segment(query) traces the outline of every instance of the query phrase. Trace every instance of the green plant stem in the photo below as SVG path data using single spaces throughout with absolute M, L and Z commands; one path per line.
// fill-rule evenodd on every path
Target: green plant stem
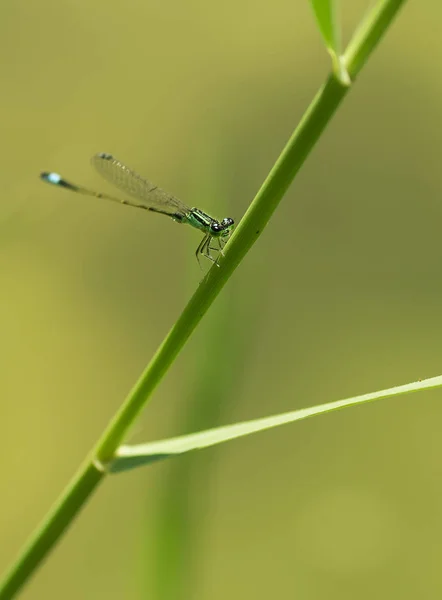
M 349 89 L 343 86 L 331 75 L 315 97 L 233 235 L 226 249 L 226 255 L 221 264 L 221 268 L 213 267 L 205 277 L 118 412 L 108 426 L 85 464 L 28 543 L 0 585 L 0 600 L 10 600 L 25 583 L 51 550 L 103 478 L 103 473 L 99 467 L 100 463 L 110 460 L 154 390 L 184 345 L 235 269 L 262 232 L 294 178 Z M 366 60 L 388 28 L 405 0 L 381 0 L 366 17 L 343 57 L 352 81 L 356 77 Z
M 88 460 L 80 469 L 78 473 L 66 488 L 56 503 L 48 513 L 43 521 L 23 549 L 21 555 L 13 565 L 6 577 L 0 590 L 0 599 L 5 600 L 11 600 L 46 557 L 63 533 L 73 521 L 104 476 L 105 472 L 97 468 L 93 462 Z

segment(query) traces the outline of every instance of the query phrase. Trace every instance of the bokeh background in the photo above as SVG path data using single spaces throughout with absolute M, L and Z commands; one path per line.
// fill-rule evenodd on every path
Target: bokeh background
M 97 151 L 110 152 L 187 202 L 218 216 L 241 217 L 330 67 L 308 2 L 191 1 L 9 0 L 0 7 L 1 84 L 0 255 L 0 398 L 1 456 L 0 567 L 5 569 L 79 465 L 181 311 L 201 277 L 194 255 L 198 233 L 159 217 L 47 187 L 37 178 L 40 170 L 56 170 L 76 182 L 107 191 L 112 189 L 93 172 L 88 159 Z M 434 1 L 407 3 L 300 173 L 263 235 L 234 275 L 165 378 L 133 432 L 131 441 L 154 440 L 202 428 L 304 407 L 442 374 L 440 356 L 442 287 L 441 114 L 442 5 Z M 21 595 L 24 599 L 255 598 L 437 598 L 441 596 L 441 391 L 431 391 L 331 414 L 107 480 Z M 368 6 L 366 0 L 341 2 L 345 42 Z

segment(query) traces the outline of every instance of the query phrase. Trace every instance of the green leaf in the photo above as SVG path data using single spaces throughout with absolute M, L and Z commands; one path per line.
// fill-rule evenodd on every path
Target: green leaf
M 328 52 L 330 53 L 333 67 L 333 71 L 338 80 L 345 86 L 349 86 L 351 82 L 350 77 L 341 56 L 340 39 L 340 29 L 337 16 L 337 0 L 311 0 L 312 7 Z
M 114 459 L 104 466 L 112 473 L 125 471 L 186 453 L 195 450 L 205 448 L 289 423 L 352 406 L 399 395 L 442 386 L 442 375 L 424 380 L 350 398 L 336 401 L 290 412 L 204 431 L 197 433 L 145 444 L 130 446 L 124 445 L 119 448 Z

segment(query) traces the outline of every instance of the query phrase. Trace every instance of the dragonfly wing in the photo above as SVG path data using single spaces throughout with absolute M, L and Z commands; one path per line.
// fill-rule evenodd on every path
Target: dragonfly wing
M 185 217 L 190 212 L 189 208 L 176 198 L 142 177 L 110 154 L 101 153 L 95 155 L 92 159 L 92 163 L 98 172 L 108 181 L 124 192 L 136 198 L 142 205 L 168 215 L 173 216 Z

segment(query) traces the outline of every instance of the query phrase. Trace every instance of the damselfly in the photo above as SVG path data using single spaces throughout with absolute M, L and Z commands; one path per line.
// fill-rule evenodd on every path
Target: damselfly
M 104 193 L 96 192 L 69 182 L 60 175 L 52 172 L 42 172 L 40 176 L 46 182 L 81 194 L 101 198 L 115 202 L 169 216 L 178 223 L 186 223 L 203 232 L 204 236 L 197 248 L 196 255 L 199 263 L 201 254 L 218 265 L 218 258 L 214 258 L 210 253 L 211 250 L 216 251 L 223 255 L 223 248 L 234 228 L 234 222 L 232 218 L 225 218 L 219 222 L 198 208 L 190 208 L 178 199 L 140 176 L 110 154 L 101 153 L 92 157 L 92 163 L 100 174 L 119 189 L 138 200 L 138 202 L 114 197 Z M 218 248 L 212 247 L 213 240 L 217 240 Z

